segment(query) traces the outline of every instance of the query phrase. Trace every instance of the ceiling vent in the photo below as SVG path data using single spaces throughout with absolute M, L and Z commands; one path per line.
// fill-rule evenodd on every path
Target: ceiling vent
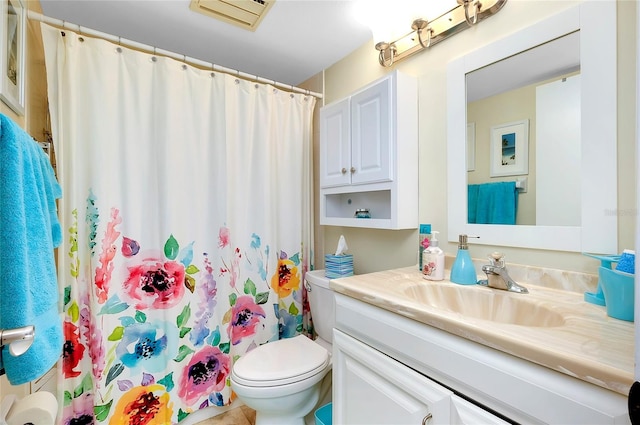
M 195 11 L 238 26 L 253 31 L 256 29 L 264 17 L 275 1 L 276 0 L 192 0 L 190 4 L 190 9 Z

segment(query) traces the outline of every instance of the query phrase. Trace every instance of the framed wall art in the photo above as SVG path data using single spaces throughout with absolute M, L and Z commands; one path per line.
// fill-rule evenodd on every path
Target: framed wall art
M 0 49 L 0 99 L 19 115 L 24 115 L 25 105 L 25 43 L 26 21 L 26 11 L 22 0 L 0 0 Z
M 529 119 L 512 122 L 491 127 L 490 150 L 490 177 L 524 175 L 528 174 L 528 149 Z

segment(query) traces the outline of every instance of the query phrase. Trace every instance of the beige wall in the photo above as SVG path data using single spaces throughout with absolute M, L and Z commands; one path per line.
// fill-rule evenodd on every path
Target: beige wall
M 486 21 L 393 66 L 419 78 L 420 122 L 419 126 L 420 164 L 419 181 L 420 185 L 419 218 L 420 223 L 431 223 L 433 229 L 441 231 L 441 246 L 447 255 L 455 255 L 457 248 L 456 244 L 446 242 L 447 222 L 446 149 L 446 66 L 449 61 L 574 5 L 580 1 L 556 1 L 510 0 L 500 12 Z M 620 182 L 618 187 L 619 229 L 619 251 L 625 248 L 634 248 L 635 222 L 635 97 L 635 48 L 636 44 L 635 1 L 618 0 L 618 173 Z M 321 226 L 322 237 L 317 240 L 317 268 L 322 267 L 321 254 L 333 251 L 340 235 L 344 235 L 354 258 L 356 274 L 416 264 L 418 231 L 389 231 Z M 362 86 L 393 70 L 379 66 L 373 43 L 369 42 L 325 71 L 324 103 L 330 103 L 347 95 Z M 498 249 L 506 253 L 508 262 L 596 273 L 598 263 L 577 253 L 571 253 L 478 245 L 470 245 L 471 257 L 483 259 L 489 252 Z M 316 203 L 319 192 L 316 184 Z

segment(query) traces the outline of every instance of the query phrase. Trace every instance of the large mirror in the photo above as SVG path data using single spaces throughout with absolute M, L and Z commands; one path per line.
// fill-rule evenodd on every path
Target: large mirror
M 581 222 L 581 191 L 580 74 L 580 58 L 579 31 L 564 36 L 466 74 L 467 158 L 468 223 L 523 225 L 557 225 L 579 226 Z M 573 173 L 565 173 L 565 169 L 571 169 Z
M 495 245 L 582 252 L 617 253 L 616 95 L 615 2 L 584 2 L 552 17 L 453 61 L 447 67 L 448 124 L 448 239 L 455 242 L 461 233 L 480 236 L 476 243 Z M 517 208 L 498 211 L 497 220 L 486 218 L 495 213 L 496 204 L 491 198 L 498 190 L 497 198 L 510 207 L 516 199 Z

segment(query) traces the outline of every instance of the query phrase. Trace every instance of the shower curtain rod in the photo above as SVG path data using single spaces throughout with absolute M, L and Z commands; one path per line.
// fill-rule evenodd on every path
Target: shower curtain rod
M 68 29 L 86 35 L 104 39 L 126 47 L 130 47 L 139 50 L 161 55 L 204 68 L 237 76 L 249 80 L 273 85 L 274 86 L 289 91 L 313 96 L 319 99 L 323 98 L 323 94 L 315 92 L 261 77 L 245 73 L 234 69 L 228 68 L 194 58 L 169 51 L 102 32 L 54 18 L 49 17 L 34 11 L 29 10 L 27 15 L 28 19 L 39 21 L 59 27 Z

